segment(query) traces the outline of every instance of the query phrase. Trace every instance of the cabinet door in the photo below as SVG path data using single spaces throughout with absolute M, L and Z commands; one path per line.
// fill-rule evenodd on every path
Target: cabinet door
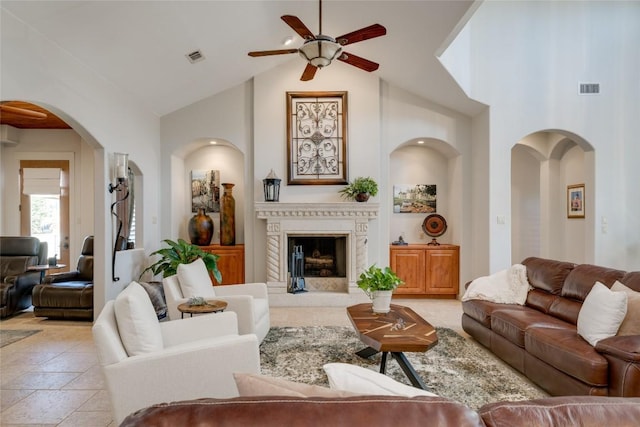
M 425 290 L 425 255 L 424 250 L 416 249 L 391 248 L 390 259 L 391 268 L 405 283 L 394 291 L 394 294 L 402 295 L 405 294 L 423 294 Z
M 426 292 L 430 294 L 448 294 L 455 295 L 458 293 L 459 279 L 459 261 L 458 250 L 453 249 L 449 250 L 426 250 Z
M 219 285 L 240 284 L 245 283 L 244 268 L 244 245 L 227 246 L 213 245 L 201 247 L 204 251 L 219 255 L 217 266 L 222 275 L 222 283 L 219 283 L 211 276 L 212 281 L 214 285 Z

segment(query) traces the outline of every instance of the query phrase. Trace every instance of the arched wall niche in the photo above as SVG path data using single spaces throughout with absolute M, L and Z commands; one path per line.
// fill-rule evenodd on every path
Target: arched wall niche
M 594 151 L 591 144 L 578 135 L 567 131 L 554 129 L 536 132 L 526 136 L 511 148 L 511 214 L 512 262 L 520 262 L 528 256 L 537 256 L 580 263 L 591 262 L 595 254 L 593 229 L 594 223 Z M 585 218 L 567 218 L 567 186 L 576 184 L 585 184 Z
M 390 153 L 389 186 L 389 196 L 390 206 L 386 207 L 392 211 L 389 229 L 389 241 L 396 241 L 400 235 L 406 242 L 424 244 L 429 242 L 431 238 L 425 235 L 422 229 L 424 218 L 431 213 L 399 213 L 393 211 L 394 187 L 401 185 L 415 185 L 419 184 L 436 185 L 437 197 L 436 213 L 442 215 L 447 221 L 448 229 L 438 240 L 443 243 L 460 244 L 461 238 L 462 175 L 460 163 L 460 153 L 448 143 L 439 139 L 423 137 L 415 137 L 400 144 Z
M 191 208 L 191 171 L 215 170 L 220 172 L 220 183 L 231 183 L 235 184 L 232 191 L 236 204 L 235 218 L 236 232 L 236 243 L 240 244 L 245 242 L 245 199 L 246 195 L 245 174 L 245 154 L 231 142 L 224 139 L 211 137 L 213 138 L 201 138 L 181 146 L 172 153 L 171 171 L 172 181 L 172 193 L 173 224 L 177 226 L 177 237 L 189 241 L 188 232 L 188 221 L 194 214 Z M 214 221 L 214 234 L 211 244 L 218 244 L 220 240 L 220 212 L 208 212 Z M 221 187 L 219 196 L 224 195 Z

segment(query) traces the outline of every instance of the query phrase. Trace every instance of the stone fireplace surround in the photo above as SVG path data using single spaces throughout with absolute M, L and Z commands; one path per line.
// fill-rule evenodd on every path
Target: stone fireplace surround
M 266 259 L 267 285 L 271 304 L 283 306 L 341 305 L 369 300 L 357 287 L 356 283 L 358 275 L 367 268 L 368 250 L 367 246 L 369 221 L 377 219 L 379 207 L 378 203 L 352 203 L 346 202 L 324 203 L 255 202 L 256 218 L 266 220 Z M 296 294 L 287 294 L 288 266 L 288 250 L 287 245 L 289 235 L 347 236 L 347 292 L 336 292 L 314 291 Z

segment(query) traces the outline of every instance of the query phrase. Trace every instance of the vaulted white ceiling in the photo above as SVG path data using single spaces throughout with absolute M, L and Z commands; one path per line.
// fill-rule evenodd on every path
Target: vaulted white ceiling
M 12 1 L 2 0 L 2 13 L 10 13 L 53 41 L 91 69 L 136 98 L 159 116 L 164 115 L 241 83 L 285 61 L 298 61 L 301 74 L 306 63 L 297 54 L 252 58 L 246 53 L 255 50 L 282 49 L 284 39 L 295 35 L 292 47 L 299 47 L 303 41 L 279 17 L 286 14 L 298 16 L 313 33 L 318 33 L 318 1 L 310 1 L 76 1 Z M 375 23 L 385 25 L 388 35 L 347 46 L 349 52 L 379 63 L 380 67 L 375 73 L 387 82 L 442 105 L 469 115 L 477 113 L 482 106 L 467 97 L 436 58 L 475 3 L 468 0 L 435 1 L 427 0 L 349 1 L 325 0 L 323 6 L 322 33 L 335 37 Z M 184 55 L 195 50 L 201 50 L 206 59 L 192 65 Z M 332 67 L 347 67 L 351 65 L 336 61 L 320 73 L 331 73 Z

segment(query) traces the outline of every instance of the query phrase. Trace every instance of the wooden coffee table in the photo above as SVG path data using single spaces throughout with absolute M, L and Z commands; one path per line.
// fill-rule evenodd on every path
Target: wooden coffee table
M 226 301 L 214 300 L 207 300 L 205 305 L 190 305 L 186 302 L 178 305 L 178 309 L 181 313 L 181 318 L 184 318 L 184 314 L 187 313 L 193 317 L 193 314 L 213 313 L 217 312 L 224 311 L 228 305 Z
M 392 304 L 390 312 L 385 314 L 373 313 L 372 304 L 364 303 L 348 307 L 347 312 L 352 324 L 358 333 L 361 341 L 368 346 L 356 353 L 359 357 L 367 358 L 382 351 L 380 373 L 384 374 L 386 370 L 387 353 L 391 353 L 415 388 L 428 389 L 406 357 L 404 352 L 425 352 L 435 346 L 438 340 L 435 328 L 411 309 L 403 306 Z

